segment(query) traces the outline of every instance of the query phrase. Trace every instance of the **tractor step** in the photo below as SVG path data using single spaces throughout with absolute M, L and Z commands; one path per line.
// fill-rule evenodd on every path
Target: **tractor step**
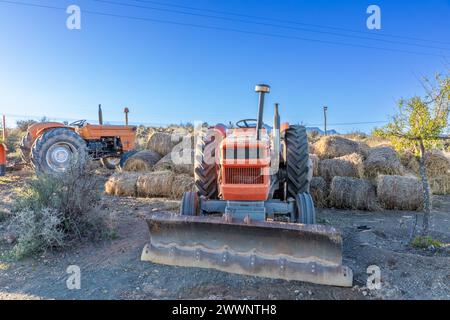
M 151 215 L 147 221 L 150 232 L 150 241 L 145 247 L 142 253 L 141 260 L 170 265 L 192 267 L 211 268 L 231 273 L 309 282 L 313 283 L 348 287 L 352 285 L 352 270 L 342 264 L 342 239 L 340 234 L 335 228 L 321 225 L 310 225 L 264 221 L 230 219 L 226 214 L 222 217 L 200 216 L 185 216 L 156 213 Z

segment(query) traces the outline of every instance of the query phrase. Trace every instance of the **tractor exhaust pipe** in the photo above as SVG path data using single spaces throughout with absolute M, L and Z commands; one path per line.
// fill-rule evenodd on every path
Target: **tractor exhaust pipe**
M 260 132 L 262 128 L 263 122 L 264 103 L 264 99 L 265 93 L 269 93 L 270 91 L 270 86 L 265 84 L 259 84 L 255 86 L 255 91 L 259 93 L 259 106 L 258 110 L 257 127 L 256 126 L 257 134 L 257 140 L 260 140 Z
M 103 120 L 102 109 L 101 104 L 99 104 L 98 111 L 98 119 L 99 125 L 103 125 Z
M 126 106 L 124 109 L 125 119 L 125 125 L 128 126 L 128 116 L 129 110 Z

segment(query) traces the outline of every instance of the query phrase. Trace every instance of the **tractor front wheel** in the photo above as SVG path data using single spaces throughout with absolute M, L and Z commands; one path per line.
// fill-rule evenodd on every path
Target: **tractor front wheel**
M 189 216 L 194 216 L 199 215 L 199 198 L 197 193 L 195 192 L 185 192 L 183 195 L 181 203 L 180 211 L 180 215 Z
M 31 161 L 36 170 L 42 172 L 51 174 L 56 173 L 65 173 L 70 167 L 81 166 L 85 164 L 87 156 L 87 149 L 86 142 L 76 133 L 72 130 L 67 128 L 55 128 L 47 131 L 36 139 L 31 150 Z

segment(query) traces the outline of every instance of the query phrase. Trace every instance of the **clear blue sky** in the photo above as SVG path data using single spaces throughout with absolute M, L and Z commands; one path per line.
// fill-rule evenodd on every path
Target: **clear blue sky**
M 450 1 L 393 1 L 215 0 L 158 0 L 162 3 L 276 19 L 281 21 L 267 20 L 202 11 L 133 0 L 107 0 L 114 2 L 192 13 L 196 15 L 115 5 L 91 0 L 9 0 L 13 2 L 31 3 L 65 8 L 70 4 L 80 5 L 82 12 L 82 30 L 67 30 L 65 10 L 33 7 L 2 2 L 0 8 L 0 113 L 11 115 L 44 116 L 59 119 L 96 119 L 97 104 L 104 105 L 104 118 L 112 122 L 122 120 L 122 107 L 130 107 L 130 120 L 137 123 L 175 123 L 200 120 L 212 123 L 256 117 L 257 97 L 253 90 L 255 83 L 266 82 L 273 88 L 267 99 L 266 120 L 271 122 L 274 101 L 280 103 L 282 120 L 313 125 L 322 123 L 322 105 L 329 105 L 329 123 L 338 123 L 382 121 L 394 112 L 395 102 L 400 98 L 423 93 L 418 78 L 445 70 L 445 61 L 440 55 L 450 56 Z M 258 33 L 252 34 L 91 14 L 96 12 L 239 30 Z M 368 30 L 366 26 L 366 8 L 371 4 L 380 5 L 382 15 L 382 30 Z M 302 38 L 432 54 L 426 55 L 305 41 L 297 38 Z M 356 129 L 368 131 L 376 124 L 330 125 L 342 133 Z M 355 30 L 359 33 L 292 23 L 288 21 Z M 384 39 L 395 43 L 361 39 L 356 37 Z M 255 21 L 264 24 L 253 24 L 229 19 Z M 200 15 L 220 16 L 228 19 L 216 19 Z M 397 35 L 403 38 L 385 37 L 379 35 Z M 333 35 L 325 32 L 344 34 L 351 37 Z M 263 36 L 259 34 L 275 34 L 280 36 Z M 405 45 L 398 42 L 412 43 L 417 46 Z M 422 41 L 402 37 L 426 39 Z M 287 26 L 282 29 L 272 24 Z M 294 28 L 321 31 L 314 32 Z

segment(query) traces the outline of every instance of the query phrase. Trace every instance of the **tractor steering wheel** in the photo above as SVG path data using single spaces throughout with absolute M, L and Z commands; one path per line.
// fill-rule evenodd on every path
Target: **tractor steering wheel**
M 237 122 L 236 125 L 239 128 L 256 128 L 257 122 L 256 124 L 257 120 L 255 119 L 244 119 Z
M 87 120 L 80 120 L 73 122 L 68 125 L 72 126 L 81 127 L 79 128 L 83 127 Z

